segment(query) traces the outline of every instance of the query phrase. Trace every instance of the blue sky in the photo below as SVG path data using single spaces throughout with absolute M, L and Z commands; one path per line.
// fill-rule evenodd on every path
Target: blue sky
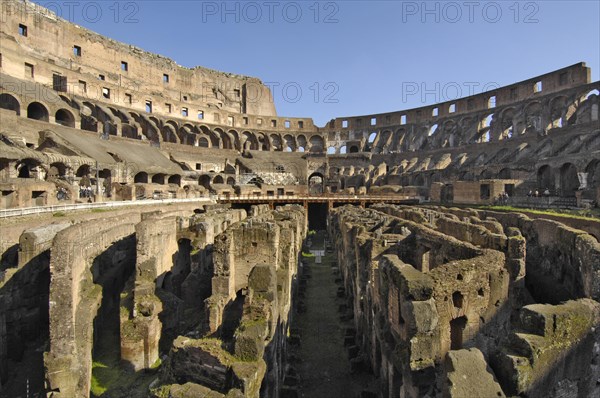
M 592 80 L 598 81 L 600 69 L 600 1 L 350 1 L 163 1 L 35 1 L 56 11 L 63 17 L 104 35 L 171 58 L 183 66 L 203 66 L 223 71 L 255 76 L 272 87 L 278 114 L 282 116 L 311 117 L 321 126 L 334 117 L 386 112 L 416 107 L 481 92 L 491 88 L 516 82 L 582 61 L 592 68 Z

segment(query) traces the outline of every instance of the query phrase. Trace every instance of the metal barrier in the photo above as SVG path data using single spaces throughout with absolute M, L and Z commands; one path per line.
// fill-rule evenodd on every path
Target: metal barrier
M 423 201 L 421 197 L 413 197 L 397 195 L 337 195 L 333 194 L 313 195 L 225 195 L 211 194 L 207 197 L 186 199 L 149 199 L 130 201 L 117 201 L 93 203 L 69 204 L 0 210 L 0 218 L 4 218 L 37 214 L 94 209 L 103 209 L 116 208 L 126 206 L 134 206 L 164 204 L 175 203 L 191 203 L 195 202 L 204 203 L 215 203 L 218 201 L 286 201 L 309 201 L 320 202 L 330 200 L 355 202 L 366 201 L 372 202 L 375 201 Z
M 20 216 L 47 213 L 51 213 L 63 211 L 71 211 L 93 209 L 107 209 L 128 206 L 137 206 L 163 204 L 178 203 L 191 203 L 195 202 L 204 203 L 213 203 L 216 201 L 210 197 L 205 197 L 203 198 L 177 199 L 159 199 L 155 200 L 151 199 L 132 201 L 122 201 L 91 203 L 71 204 L 46 206 L 0 210 L 0 218 L 4 218 Z

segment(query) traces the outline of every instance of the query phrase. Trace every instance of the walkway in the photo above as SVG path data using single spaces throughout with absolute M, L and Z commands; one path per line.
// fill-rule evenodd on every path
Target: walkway
M 345 328 L 352 327 L 352 321 L 341 322 L 340 317 L 339 306 L 345 304 L 346 299 L 337 297 L 337 290 L 340 285 L 336 284 L 335 279 L 339 277 L 334 275 L 335 257 L 333 253 L 326 254 L 322 259 L 322 264 L 315 264 L 316 257 L 308 258 L 311 278 L 307 282 L 307 286 L 304 299 L 300 299 L 306 304 L 306 313 L 297 315 L 294 326 L 298 328 L 301 339 L 301 343 L 297 353 L 299 357 L 297 368 L 299 376 L 299 391 L 301 397 L 312 398 L 350 398 L 359 397 L 362 390 L 374 387 L 374 378 L 370 375 L 362 373 L 351 374 L 348 354 L 344 345 Z M 320 231 L 317 236 L 313 236 L 313 245 L 310 250 L 324 250 L 324 231 Z

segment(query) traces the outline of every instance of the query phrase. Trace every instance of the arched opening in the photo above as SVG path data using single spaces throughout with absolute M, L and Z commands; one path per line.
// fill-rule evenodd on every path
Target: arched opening
M 75 126 L 75 120 L 73 114 L 69 111 L 64 109 L 60 109 L 56 112 L 55 117 L 55 119 L 56 123 L 65 126 L 74 128 Z
M 204 137 L 200 137 L 198 140 L 198 146 L 201 147 L 207 148 L 209 147 L 209 143 L 208 139 Z
M 327 154 L 330 155 L 335 154 L 336 152 L 336 148 L 333 146 L 329 146 L 327 150 Z
M 27 109 L 27 118 L 32 119 L 39 120 L 47 122 L 49 121 L 49 112 L 45 106 L 38 102 L 32 102 Z
M 235 185 L 236 182 L 234 177 L 228 177 L 226 182 L 227 184 L 232 186 Z
M 233 149 L 233 143 L 231 139 L 228 134 L 224 132 L 217 129 L 218 130 L 215 130 L 219 135 L 221 139 L 223 149 Z
M 308 182 L 309 188 L 309 194 L 315 195 L 319 195 L 323 193 L 324 191 L 324 178 L 322 174 L 318 173 L 314 173 L 309 176 Z
M 561 166 L 560 171 L 560 178 L 561 196 L 568 197 L 574 197 L 576 192 L 579 188 L 580 184 L 578 176 L 576 167 L 571 163 L 566 163 Z
M 154 175 L 153 174 L 151 181 L 155 184 L 159 184 L 164 185 L 165 181 L 165 174 L 159 173 Z
M 437 132 L 438 128 L 438 124 L 435 124 L 430 127 L 428 132 L 428 136 L 432 136 L 433 135 Z
M 464 308 L 463 307 L 464 302 L 463 304 L 464 297 L 461 292 L 457 291 L 455 291 L 452 295 L 452 299 L 454 307 L 458 309 Z
M 258 140 L 255 135 L 250 133 L 251 132 L 245 132 L 242 134 L 242 138 L 244 141 L 244 149 L 247 150 L 258 150 L 259 148 L 259 144 Z
M 220 175 L 218 175 L 214 177 L 213 182 L 215 184 L 224 184 L 224 178 Z
M 344 146 L 340 147 L 340 154 L 345 154 L 347 153 L 347 149 L 346 145 L 342 145 Z
M 316 135 L 311 137 L 309 141 L 310 143 L 310 147 L 309 152 L 323 152 L 325 144 L 324 143 L 324 139 L 320 136 L 316 136 Z
M 592 160 L 586 168 L 587 176 L 587 180 L 588 188 L 592 188 L 592 189 L 600 187 L 600 160 Z
M 34 159 L 24 159 L 18 163 L 16 167 L 18 172 L 18 178 L 36 178 L 39 171 L 39 168 L 41 164 L 40 162 Z
M 370 144 L 374 143 L 375 140 L 377 136 L 377 133 L 375 132 L 371 132 L 368 138 L 368 143 Z
M 64 178 L 66 174 L 66 167 L 64 163 L 57 162 L 51 164 L 47 174 L 46 176 L 46 180 L 51 181 L 58 178 Z
M 0 95 L 0 108 L 13 111 L 15 112 L 17 116 L 20 116 L 20 105 L 17 99 L 11 95 L 9 94 L 3 93 L 1 94 Z
M 463 334 L 467 323 L 467 319 L 465 316 L 461 316 L 461 317 L 454 319 L 450 322 L 451 345 L 450 350 L 460 350 L 463 346 Z
M 349 153 L 358 153 L 359 151 L 359 150 L 358 146 L 354 145 L 351 145 L 349 149 Z
M 138 172 L 134 177 L 134 183 L 148 183 L 148 174 L 145 172 Z
M 177 175 L 173 175 L 168 178 L 168 184 L 173 184 L 179 186 L 181 186 L 181 176 L 176 174 Z
M 170 124 L 167 124 L 162 127 L 161 131 L 163 142 L 167 142 L 176 143 L 178 142 L 177 136 L 174 129 Z
M 555 179 L 554 170 L 548 165 L 544 165 L 538 169 L 537 177 L 538 187 L 543 190 L 547 189 L 550 190 L 555 190 Z
M 199 177 L 198 184 L 203 187 L 207 189 L 207 190 L 210 189 L 211 177 L 208 175 L 203 175 Z
M 303 146 L 299 146 L 301 147 L 298 147 L 298 152 L 303 152 L 301 153 L 305 152 L 305 148 Z
M 82 177 L 86 176 L 90 174 L 90 166 L 88 165 L 82 165 L 77 169 L 76 174 L 77 177 Z
M 282 145 L 282 141 L 280 137 L 277 135 L 273 134 L 270 136 L 271 146 L 275 151 L 282 151 L 283 149 Z

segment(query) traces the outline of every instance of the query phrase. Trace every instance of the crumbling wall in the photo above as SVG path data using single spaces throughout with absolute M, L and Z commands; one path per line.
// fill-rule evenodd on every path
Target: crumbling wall
M 48 390 L 55 398 L 68 397 L 85 397 L 89 396 L 92 362 L 93 322 L 102 300 L 102 287 L 94 283 L 94 276 L 91 269 L 93 260 L 108 249 L 115 243 L 133 235 L 135 231 L 136 214 L 102 219 L 72 226 L 58 233 L 54 239 L 51 251 L 50 268 L 51 277 L 50 294 L 50 350 L 45 355 L 45 361 Z
M 285 206 L 271 212 L 265 207 L 252 208 L 252 216 L 231 226 L 216 237 L 213 258 L 212 295 L 205 301 L 209 328 L 203 337 L 196 331 L 193 338 L 178 337 L 175 341 L 161 377 L 166 389 L 173 390 L 167 385 L 189 383 L 200 384 L 222 394 L 234 394 L 236 390 L 244 397 L 267 397 L 278 396 L 280 384 L 283 379 L 289 313 L 291 308 L 291 291 L 302 241 L 307 229 L 303 208 L 299 206 Z

